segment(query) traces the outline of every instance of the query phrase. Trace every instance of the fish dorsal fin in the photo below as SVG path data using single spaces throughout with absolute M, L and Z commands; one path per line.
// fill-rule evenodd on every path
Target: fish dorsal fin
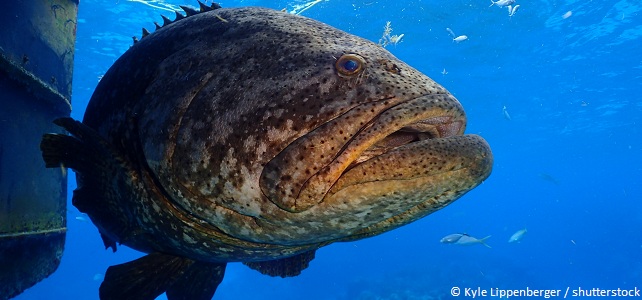
M 197 9 L 189 6 L 185 6 L 181 5 L 180 8 L 186 13 L 184 15 L 177 11 L 175 11 L 176 17 L 172 22 L 167 16 L 161 15 L 164 24 L 160 25 L 154 21 L 156 31 L 157 30 L 163 27 L 173 23 L 179 20 L 201 13 L 210 11 L 221 8 L 220 4 L 213 3 L 209 6 L 198 0 L 199 8 Z M 150 34 L 144 27 L 143 30 L 143 34 L 141 37 L 141 39 L 145 37 Z M 140 40 L 134 36 L 133 38 L 134 44 Z
M 275 277 L 278 276 L 285 278 L 286 277 L 293 277 L 298 275 L 309 266 L 309 262 L 315 258 L 315 250 L 310 250 L 293 256 L 281 259 L 268 261 L 256 262 L 245 262 L 244 264 L 253 269 L 258 271 L 263 274 Z
M 127 263 L 109 267 L 107 271 L 103 282 L 100 287 L 100 300 L 141 299 L 153 300 L 165 291 L 169 300 L 192 299 L 204 300 L 212 298 L 218 285 L 222 281 L 226 263 L 210 263 L 194 261 L 186 258 L 160 253 L 153 253 Z

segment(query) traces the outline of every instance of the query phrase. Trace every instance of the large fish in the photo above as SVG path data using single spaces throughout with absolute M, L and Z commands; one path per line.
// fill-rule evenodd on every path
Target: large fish
M 444 207 L 481 183 L 491 173 L 492 155 L 487 143 L 477 135 L 463 135 L 467 119 L 461 105 L 447 90 L 376 44 L 310 19 L 268 9 L 251 7 L 227 9 L 202 5 L 200 11 L 184 7 L 186 13 L 145 35 L 120 57 L 102 78 L 91 99 L 82 123 L 69 118 L 55 121 L 72 135 L 45 134 L 41 146 L 47 167 L 69 167 L 77 171 L 78 188 L 73 195 L 73 205 L 89 216 L 98 229 L 106 246 L 115 250 L 119 243 L 150 254 L 140 259 L 109 268 L 99 291 L 102 299 L 149 299 L 166 292 L 169 299 L 210 299 L 221 281 L 227 262 L 242 262 L 264 274 L 286 277 L 298 275 L 314 257 L 315 250 L 336 241 L 350 241 L 373 236 L 409 223 Z

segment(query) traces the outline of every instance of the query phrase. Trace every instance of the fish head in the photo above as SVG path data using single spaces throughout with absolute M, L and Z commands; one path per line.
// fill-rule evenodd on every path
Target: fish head
M 440 84 L 394 56 L 384 48 L 367 40 L 325 26 L 303 34 L 307 38 L 313 36 L 316 41 L 290 59 L 301 59 L 316 76 L 296 76 L 299 84 L 305 86 L 292 95 L 293 102 L 283 105 L 286 124 L 291 123 L 294 130 L 287 128 L 279 134 L 290 137 L 263 168 L 259 180 L 261 192 L 268 200 L 290 215 L 278 218 L 286 224 L 295 224 L 303 234 L 296 237 L 309 242 L 337 239 L 349 240 L 377 234 L 416 220 L 447 205 L 480 183 L 491 173 L 492 155 L 486 142 L 478 136 L 465 135 L 466 117 L 460 102 Z
M 131 47 L 163 48 L 163 60 L 155 64 L 154 75 L 140 103 L 139 133 L 145 159 L 151 172 L 176 207 L 231 236 L 247 242 L 296 245 L 356 239 L 377 234 L 416 220 L 447 205 L 482 182 L 491 172 L 492 155 L 486 141 L 475 135 L 464 135 L 466 117 L 460 102 L 442 86 L 397 58 L 379 45 L 310 19 L 272 10 L 256 8 L 216 9 L 164 27 Z M 169 37 L 181 46 L 163 44 Z

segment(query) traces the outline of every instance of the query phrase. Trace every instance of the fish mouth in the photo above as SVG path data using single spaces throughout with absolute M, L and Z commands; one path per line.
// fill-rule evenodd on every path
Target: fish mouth
M 449 93 L 439 93 L 424 95 L 395 103 L 386 107 L 372 117 L 354 133 L 332 160 L 325 165 L 323 169 L 308 178 L 302 187 L 297 199 L 300 209 L 324 201 L 326 195 L 339 179 L 347 172 L 364 162 L 392 151 L 402 146 L 435 139 L 445 139 L 455 136 L 463 135 L 466 123 L 466 119 L 464 111 L 458 100 Z M 384 99 L 384 103 L 393 102 Z M 392 165 L 386 167 L 394 169 Z M 350 116 L 342 116 L 346 119 Z
M 295 213 L 305 211 L 326 200 L 327 194 L 346 173 L 373 159 L 396 151 L 400 148 L 435 140 L 447 140 L 464 134 L 466 119 L 463 109 L 457 99 L 449 93 L 434 93 L 407 99 L 392 97 L 362 104 L 329 121 L 293 142 L 276 157 L 266 164 L 261 175 L 261 189 L 268 199 L 284 210 Z M 407 176 L 413 176 L 422 170 L 413 170 Z M 394 166 L 380 166 L 384 169 L 394 169 Z M 405 160 L 403 156 L 394 159 Z M 367 174 L 362 175 L 367 178 Z
M 446 138 L 454 136 L 463 135 L 466 124 L 465 116 L 463 114 L 454 114 L 439 116 L 435 116 L 420 120 L 406 125 L 375 142 L 347 167 L 344 173 L 348 171 L 359 164 L 372 158 L 389 152 L 399 147 L 409 144 L 426 140 L 440 138 Z M 365 129 L 374 125 L 371 122 Z
M 404 122 L 393 123 L 389 130 L 378 136 L 368 137 L 371 128 L 376 128 L 378 123 L 389 113 L 391 117 L 409 114 L 397 114 L 393 110 L 404 111 L 413 104 L 436 98 L 447 99 L 449 104 L 458 103 L 451 94 L 436 96 L 432 95 L 401 104 L 383 113 L 364 129 L 360 135 L 372 141 L 345 169 L 324 195 L 322 202 L 318 206 L 323 212 L 324 221 L 333 224 L 337 224 L 334 232 L 342 232 L 344 236 L 334 235 L 325 237 L 337 241 L 350 241 L 376 235 L 407 224 L 424 217 L 450 204 L 483 182 L 492 172 L 493 157 L 489 145 L 482 137 L 472 134 L 464 134 L 466 119 L 460 105 L 452 105 L 445 109 L 438 105 L 424 111 L 411 108 L 413 112 L 410 118 L 404 118 Z M 331 219 L 339 219 L 342 221 L 333 223 Z

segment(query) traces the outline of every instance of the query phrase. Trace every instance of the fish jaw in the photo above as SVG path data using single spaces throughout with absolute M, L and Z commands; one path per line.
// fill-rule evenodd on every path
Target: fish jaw
M 339 117 L 323 125 L 293 143 L 266 166 L 262 175 L 262 189 L 271 201 L 283 209 L 292 212 L 302 212 L 321 202 L 326 194 L 346 170 L 361 162 L 401 145 L 423 139 L 462 135 L 465 129 L 466 119 L 463 109 L 458 101 L 450 94 L 446 92 L 425 95 L 408 100 L 388 98 L 358 106 Z M 305 158 L 318 154 L 321 159 L 314 161 Z M 374 112 L 369 115 L 362 111 Z
M 340 240 L 354 240 L 382 233 L 404 225 L 424 217 L 450 204 L 483 182 L 492 172 L 493 156 L 488 143 L 478 135 L 464 135 L 466 119 L 458 101 L 450 94 L 440 94 L 420 97 L 393 107 L 380 115 L 373 125 L 362 131 L 349 146 L 347 152 L 353 147 L 357 156 L 331 185 L 319 206 L 330 223 L 338 225 L 337 231 L 347 234 Z M 414 140 L 404 141 L 403 137 L 410 133 L 417 134 Z M 362 148 L 357 147 L 359 139 L 371 141 Z M 332 218 L 341 219 L 338 223 L 331 223 Z
M 450 204 L 478 185 L 491 174 L 493 160 L 489 145 L 480 137 L 473 134 L 453 137 L 430 139 L 408 144 L 359 164 L 345 173 L 330 190 L 322 205 L 326 207 L 341 207 L 352 212 L 344 217 L 341 226 L 361 229 L 351 233 L 346 239 L 351 240 L 374 235 L 402 226 L 426 216 Z
M 268 198 L 277 205 L 292 204 L 296 210 L 281 219 L 295 227 L 305 228 L 295 240 L 310 243 L 355 240 L 382 233 L 419 219 L 448 205 L 478 185 L 491 174 L 493 157 L 489 146 L 484 139 L 476 135 L 463 135 L 466 119 L 462 108 L 452 95 L 446 93 L 421 96 L 398 104 L 384 110 L 359 130 L 330 163 L 306 179 L 302 189 L 293 202 L 279 202 L 284 198 Z M 280 165 L 284 169 L 288 169 L 288 165 Z M 324 224 L 319 227 L 308 224 Z
M 460 135 L 464 132 L 466 120 L 460 105 L 456 105 L 445 109 L 434 104 L 442 102 L 459 104 L 450 94 L 439 94 L 420 97 L 389 108 L 380 114 L 368 124 L 348 143 L 343 152 L 338 155 L 333 162 L 309 179 L 303 187 L 298 199 L 305 201 L 307 199 L 316 199 L 321 201 L 329 190 L 347 170 L 373 157 L 383 154 L 396 147 L 422 139 Z M 395 169 L 388 166 L 388 170 Z

